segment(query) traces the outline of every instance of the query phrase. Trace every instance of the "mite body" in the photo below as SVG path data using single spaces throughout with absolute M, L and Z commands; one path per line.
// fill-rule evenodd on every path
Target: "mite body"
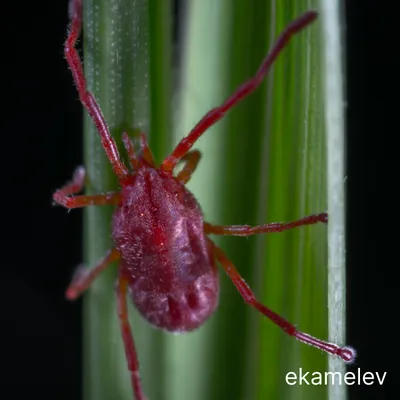
M 120 252 L 120 263 L 121 273 L 129 283 L 129 291 L 133 302 L 141 313 L 151 324 L 171 332 L 181 332 L 190 331 L 202 325 L 217 307 L 219 288 L 217 271 L 211 252 L 211 247 L 204 234 L 203 217 L 200 207 L 195 198 L 179 180 L 150 167 L 142 167 L 137 172 L 134 183 L 121 190 L 122 202 L 117 208 L 113 216 L 112 234 L 116 249 Z

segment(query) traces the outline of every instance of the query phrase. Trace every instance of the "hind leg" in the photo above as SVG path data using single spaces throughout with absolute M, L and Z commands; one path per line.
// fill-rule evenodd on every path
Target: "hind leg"
M 139 365 L 133 337 L 129 323 L 128 318 L 127 301 L 126 301 L 128 285 L 127 281 L 120 275 L 119 275 L 116 287 L 118 316 L 119 317 L 120 325 L 125 351 L 128 366 L 131 376 L 132 387 L 136 400 L 147 400 L 143 392 L 139 374 Z

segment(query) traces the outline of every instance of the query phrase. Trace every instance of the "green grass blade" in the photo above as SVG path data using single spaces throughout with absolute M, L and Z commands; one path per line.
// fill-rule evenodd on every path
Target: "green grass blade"
M 85 69 L 89 87 L 93 91 L 118 142 L 123 129 L 131 133 L 138 128 L 149 134 L 151 146 L 159 162 L 205 112 L 225 99 L 237 86 L 254 73 L 274 39 L 284 26 L 303 11 L 318 5 L 317 1 L 255 0 L 250 3 L 239 0 L 188 0 L 183 43 L 182 68 L 176 90 L 172 93 L 170 67 L 170 2 L 135 0 L 104 1 L 86 0 L 84 14 Z M 203 152 L 203 159 L 189 186 L 199 200 L 208 221 L 220 224 L 253 224 L 294 219 L 327 209 L 327 185 L 330 212 L 332 205 L 332 181 L 327 181 L 325 128 L 330 106 L 324 96 L 328 70 L 323 68 L 326 41 L 321 39 L 321 20 L 293 40 L 276 64 L 268 79 L 256 93 L 239 105 L 205 135 L 196 146 Z M 299 369 L 324 372 L 327 368 L 327 357 L 320 352 L 296 342 L 244 304 L 228 278 L 221 272 L 221 296 L 219 309 L 207 324 L 192 334 L 174 336 L 152 329 L 130 308 L 145 392 L 150 400 L 169 399 L 323 399 L 328 397 L 327 387 L 287 386 L 284 380 L 286 372 Z M 327 227 L 319 225 L 280 234 L 249 238 L 216 238 L 260 299 L 305 331 L 322 338 L 328 338 L 327 290 L 328 286 Z M 103 274 L 86 296 L 84 317 L 85 399 L 132 399 L 131 388 L 116 313 L 113 287 L 116 270 L 111 269 Z M 116 183 L 92 124 L 86 116 L 85 125 L 85 158 L 89 177 L 88 192 L 112 191 Z M 85 218 L 85 260 L 92 265 L 110 246 L 110 222 L 112 210 L 106 207 L 86 209 Z M 344 312 L 334 315 L 330 310 L 330 319 L 340 326 L 344 320 Z M 338 223 L 342 225 L 343 202 L 333 212 Z M 344 287 L 343 274 L 335 275 Z M 330 338 L 342 342 L 343 336 L 332 337 L 332 328 Z M 343 394 L 331 398 L 344 399 Z M 172 126 L 171 114 L 176 117 Z M 330 238 L 329 245 L 337 245 Z

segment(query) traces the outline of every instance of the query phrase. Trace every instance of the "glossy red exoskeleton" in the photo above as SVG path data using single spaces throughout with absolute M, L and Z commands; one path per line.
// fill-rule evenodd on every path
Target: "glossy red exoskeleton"
M 66 297 L 71 300 L 76 299 L 106 267 L 115 261 L 119 261 L 119 273 L 116 287 L 118 311 L 124 345 L 134 393 L 137 400 L 145 399 L 139 377 L 139 367 L 135 347 L 128 320 L 126 297 L 128 292 L 133 302 L 144 318 L 157 327 L 172 332 L 189 332 L 201 326 L 214 311 L 218 303 L 219 284 L 216 263 L 220 264 L 232 281 L 245 301 L 290 335 L 303 342 L 340 357 L 346 362 L 353 362 L 356 353 L 351 347 L 342 347 L 320 340 L 300 331 L 293 325 L 259 302 L 251 290 L 222 250 L 209 239 L 208 234 L 245 236 L 282 231 L 319 222 L 328 223 L 327 213 L 312 215 L 290 223 L 273 223 L 256 226 L 219 226 L 204 222 L 202 212 L 196 200 L 186 186 L 200 159 L 200 151 L 190 150 L 200 136 L 238 102 L 257 88 L 265 77 L 270 67 L 292 36 L 313 22 L 317 17 L 317 13 L 312 11 L 306 12 L 288 25 L 254 76 L 242 85 L 220 106 L 209 111 L 161 164 L 156 166 L 147 144 L 145 135 L 140 133 L 140 155 L 136 154 L 132 143 L 127 134 L 123 133 L 123 142 L 129 157 L 131 171 L 121 161 L 117 147 L 95 98 L 87 89 L 81 62 L 75 46 L 82 27 L 82 11 L 81 0 L 71 0 L 71 28 L 65 46 L 65 54 L 73 75 L 82 103 L 90 115 L 98 131 L 105 151 L 121 186 L 121 191 L 105 194 L 72 196 L 83 189 L 85 174 L 83 167 L 77 169 L 71 182 L 55 192 L 53 198 L 55 202 L 69 209 L 94 205 L 116 205 L 112 223 L 112 234 L 114 246 L 97 265 L 89 269 L 79 268 L 67 290 Z M 179 162 L 185 162 L 182 170 L 174 176 L 174 170 Z

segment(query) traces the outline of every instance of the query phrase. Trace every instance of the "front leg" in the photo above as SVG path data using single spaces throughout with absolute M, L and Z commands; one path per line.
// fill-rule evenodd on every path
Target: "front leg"
M 254 226 L 244 225 L 231 225 L 225 226 L 215 225 L 205 222 L 204 225 L 204 230 L 206 234 L 228 235 L 237 236 L 248 236 L 252 235 L 269 233 L 280 232 L 302 226 L 314 224 L 319 222 L 326 223 L 328 222 L 328 213 L 321 213 L 319 214 L 315 214 L 302 218 L 298 220 L 286 223 L 272 223 Z
M 184 156 L 182 157 L 181 161 L 182 161 L 186 162 L 182 170 L 177 174 L 176 178 L 185 184 L 188 183 L 191 178 L 192 175 L 195 171 L 197 167 L 201 157 L 201 153 L 197 150 L 194 150 L 189 152 Z
M 60 189 L 57 190 L 53 195 L 53 200 L 57 203 L 69 209 L 84 207 L 91 205 L 118 205 L 120 202 L 120 194 L 115 192 L 93 195 L 83 195 L 72 197 L 72 195 L 82 191 L 85 179 L 85 168 L 81 166 L 74 171 L 73 179 Z
M 75 47 L 82 30 L 82 0 L 70 0 L 69 7 L 69 12 L 71 21 L 67 39 L 65 43 L 64 52 L 66 59 L 71 70 L 76 87 L 78 91 L 81 102 L 86 109 L 92 120 L 100 136 L 102 145 L 115 173 L 122 184 L 129 180 L 129 171 L 121 160 L 117 146 L 114 139 L 111 134 L 100 107 L 93 94 L 88 90 L 83 68 L 80 57 Z

